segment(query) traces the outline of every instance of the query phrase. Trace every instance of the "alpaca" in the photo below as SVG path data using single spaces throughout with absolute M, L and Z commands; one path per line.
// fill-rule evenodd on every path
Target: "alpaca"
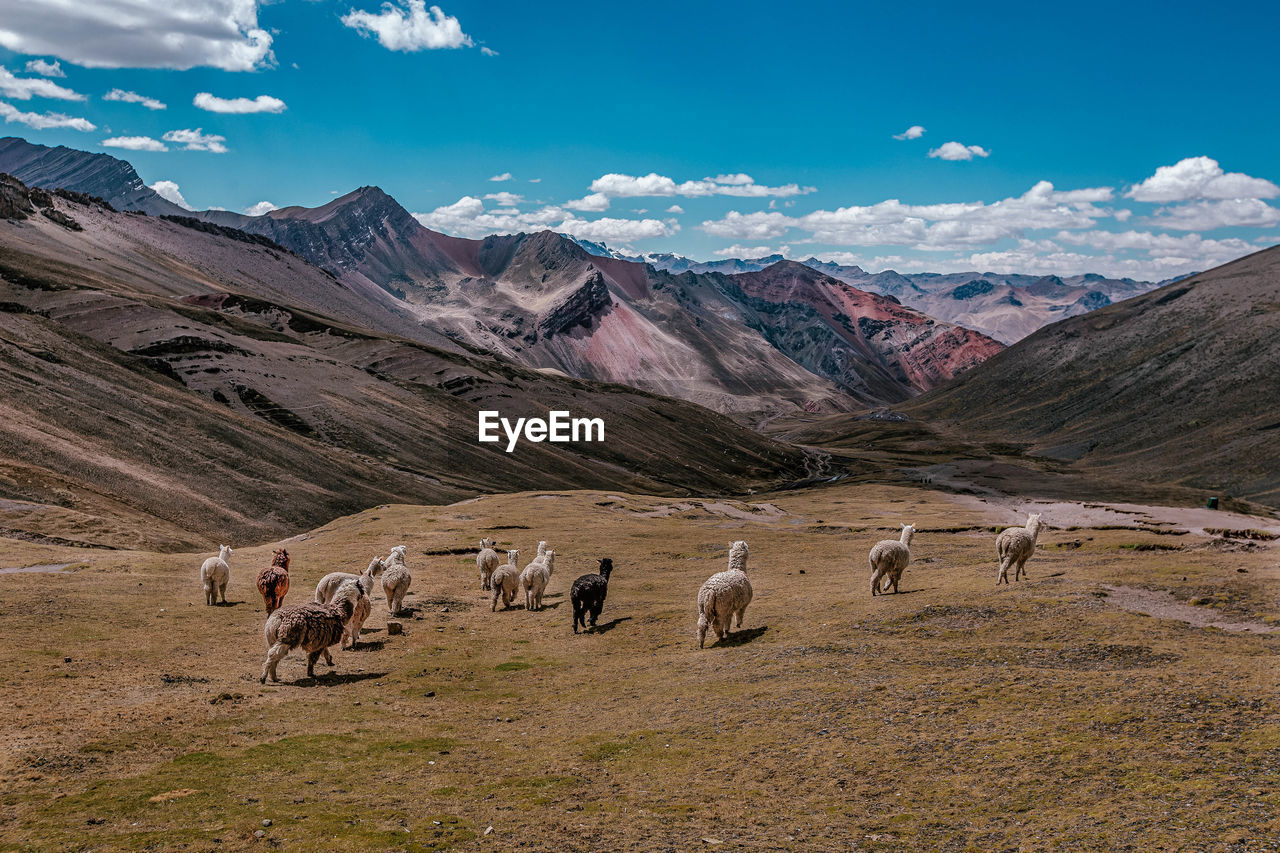
M 894 593 L 898 593 L 898 584 L 903 572 L 910 562 L 910 545 L 915 532 L 914 525 L 902 525 L 902 531 L 899 540 L 881 540 L 871 550 L 868 558 L 872 574 L 870 584 L 872 596 L 888 591 L 891 585 Z M 883 587 L 878 585 L 883 578 Z
M 500 561 L 499 557 L 493 546 L 496 544 L 494 539 L 480 539 L 480 550 L 476 558 L 477 567 L 480 571 L 481 590 L 489 590 L 491 574 L 498 568 Z
M 529 564 L 521 575 L 521 586 L 525 588 L 526 600 L 526 610 L 530 611 L 542 609 L 542 598 L 554 569 L 555 551 L 547 551 L 540 561 L 536 559 Z
M 732 619 L 736 616 L 736 627 L 741 629 L 744 614 L 753 597 L 753 589 L 746 572 L 749 553 L 747 543 L 740 540 L 731 544 L 729 555 L 728 569 L 712 575 L 700 588 L 697 601 L 699 615 L 697 633 L 699 647 L 703 648 L 708 629 L 713 629 L 718 639 L 723 640 L 729 636 Z
M 330 603 L 334 594 L 344 580 L 356 580 L 366 576 L 370 579 L 383 571 L 385 564 L 375 556 L 361 575 L 344 572 L 332 572 L 324 576 L 315 588 L 314 599 L 315 603 L 325 604 Z M 370 596 L 374 587 L 370 582 L 366 587 Z
M 400 545 L 392 549 L 389 557 L 382 561 L 384 566 L 382 585 L 390 613 L 394 616 L 401 612 L 404 598 L 408 591 L 412 578 L 405 561 L 406 546 Z
M 347 623 L 351 620 L 359 600 L 367 597 L 359 581 L 348 580 L 339 586 L 333 602 L 327 605 L 312 603 L 278 608 L 268 619 L 263 630 L 268 649 L 259 683 L 265 683 L 269 675 L 273 682 L 279 682 L 276 666 L 292 649 L 301 647 L 308 653 L 307 676 L 314 679 L 314 666 L 322 654 L 331 667 L 333 662 L 327 648 L 341 641 Z
M 263 597 L 268 616 L 283 605 L 284 598 L 289 589 L 289 569 L 290 559 L 286 549 L 279 549 L 274 552 L 271 565 L 259 573 L 257 580 L 257 588 Z
M 520 584 L 520 573 L 517 563 L 520 552 L 516 550 L 508 550 L 508 564 L 497 568 L 491 577 L 492 598 L 491 605 L 491 611 L 496 611 L 498 601 L 501 596 L 505 610 L 509 608 L 515 596 Z
M 353 650 L 357 648 L 359 641 L 361 628 L 371 612 L 372 608 L 371 594 L 374 588 L 373 576 L 368 570 L 363 574 L 358 576 L 356 582 L 360 587 L 363 594 L 358 598 L 354 606 L 352 616 L 345 625 L 342 638 L 343 647 Z
M 1026 575 L 1025 564 L 1034 553 L 1041 525 L 1041 514 L 1029 514 L 1026 525 L 1022 527 L 1010 527 L 1001 532 L 997 538 L 997 550 L 999 563 L 997 585 L 1002 582 L 1008 584 L 1007 572 L 1010 567 L 1015 565 L 1015 580 L 1020 580 L 1020 576 Z
M 599 573 L 582 575 L 573 582 L 570 593 L 573 610 L 573 623 L 574 633 L 578 633 L 580 624 L 585 629 L 595 627 L 607 595 L 608 583 L 613 567 L 612 560 L 608 558 L 599 559 Z
M 204 561 L 200 569 L 200 579 L 206 596 L 206 605 L 216 605 L 220 594 L 222 605 L 226 604 L 225 590 L 229 581 L 229 565 L 227 561 L 233 553 L 231 546 L 221 545 L 218 557 L 209 557 Z

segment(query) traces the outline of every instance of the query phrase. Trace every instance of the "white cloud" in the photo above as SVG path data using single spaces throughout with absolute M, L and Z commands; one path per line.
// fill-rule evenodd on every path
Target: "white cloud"
M 1240 173 L 1225 173 L 1217 161 L 1204 156 L 1183 159 L 1172 166 L 1160 166 L 1152 176 L 1133 186 L 1125 193 L 1126 197 L 1145 202 L 1175 202 L 1196 199 L 1252 199 L 1273 198 L 1280 194 L 1280 187 L 1270 181 Z
M 723 175 L 678 183 L 671 178 L 653 173 L 640 177 L 610 172 L 593 181 L 590 187 L 591 192 L 611 198 L 661 196 L 707 197 L 716 195 L 742 197 L 792 196 L 815 192 L 815 187 L 802 187 L 794 183 L 776 187 L 770 187 L 756 184 L 751 176 L 743 174 Z
M 610 199 L 605 195 L 601 193 L 592 193 L 580 199 L 566 202 L 564 206 L 569 209 L 586 212 L 600 212 L 608 209 L 610 205 Z
M 62 69 L 58 60 L 50 63 L 42 59 L 36 59 L 27 62 L 25 68 L 28 73 L 32 73 L 47 77 L 65 78 L 66 74 Z
M 967 145 L 954 141 L 950 141 L 937 148 L 930 150 L 928 154 L 929 158 L 936 158 L 949 161 L 969 161 L 976 157 L 987 158 L 990 152 L 978 145 Z
M 384 2 L 379 13 L 353 10 L 341 19 L 343 25 L 355 29 L 365 36 L 373 35 L 384 48 L 396 51 L 416 51 L 424 49 L 455 48 L 473 45 L 471 38 L 464 33 L 457 18 L 445 15 L 438 6 L 426 7 L 424 0 L 401 0 L 396 4 Z
M 287 108 L 283 100 L 267 95 L 260 95 L 253 99 L 243 97 L 231 99 L 217 97 L 207 92 L 202 92 L 195 95 L 192 103 L 198 108 L 215 113 L 234 114 L 281 113 Z
M 529 179 L 529 183 L 540 183 L 543 179 L 539 177 L 535 178 Z
M 272 63 L 272 36 L 257 24 L 258 0 L 114 0 L 31 2 L 4 1 L 0 46 L 19 54 L 56 56 L 80 66 L 107 68 L 165 68 L 182 70 L 205 66 L 231 71 L 249 71 Z
M 20 100 L 28 100 L 34 96 L 38 97 L 72 101 L 86 101 L 85 96 L 43 78 L 23 78 L 15 76 L 4 66 L 0 64 L 0 95 Z
M 524 201 L 524 197 L 518 194 L 504 191 L 502 192 L 486 194 L 483 199 L 495 201 L 499 206 L 506 207 L 516 207 Z
M 0 101 L 0 116 L 7 122 L 15 122 L 25 124 L 36 129 L 67 128 L 86 132 L 95 130 L 97 126 L 83 118 L 66 116 L 65 114 L 48 112 L 41 114 L 21 111 L 6 102 Z
M 913 125 L 902 133 L 892 135 L 895 140 L 913 140 L 922 137 L 926 131 L 923 126 Z
M 745 214 L 732 210 L 721 219 L 702 222 L 702 230 L 714 236 L 740 240 L 769 240 L 779 238 L 793 228 L 808 232 L 812 242 L 840 245 L 899 245 L 934 251 L 994 243 L 1000 239 L 1020 237 L 1027 230 L 1050 228 L 1089 228 L 1108 213 L 1095 205 L 1112 199 L 1113 191 L 1106 187 L 1058 192 L 1048 181 L 1041 181 L 1022 195 L 988 204 L 981 201 L 908 206 L 895 198 L 867 206 L 852 206 L 830 210 L 817 210 L 800 217 L 770 210 Z
M 118 89 L 113 89 L 103 96 L 103 100 L 140 104 L 150 110 L 160 110 L 167 109 L 167 105 L 156 99 L 144 96 L 132 91 Z
M 672 214 L 684 214 L 685 212 L 684 208 L 677 204 L 674 204 L 667 208 L 665 212 Z
M 495 57 L 499 55 L 498 52 L 486 46 L 482 46 L 480 49 L 481 54 L 485 56 L 491 57 Z
M 503 182 L 512 180 L 514 176 L 509 172 L 503 172 L 505 173 L 498 174 L 491 177 L 488 180 L 492 182 Z
M 1150 219 L 1150 224 L 1160 227 L 1186 231 L 1211 230 L 1224 227 L 1270 227 L 1280 223 L 1280 210 L 1258 199 L 1241 198 L 1216 201 L 1203 200 L 1159 209 Z
M 279 207 L 270 201 L 263 200 L 245 209 L 244 213 L 250 216 L 260 216 L 277 209 Z
M 618 244 L 655 237 L 670 236 L 680 229 L 674 221 L 609 218 L 585 220 L 559 206 L 548 206 L 532 211 L 518 211 L 513 209 L 487 210 L 480 198 L 465 196 L 454 203 L 437 208 L 429 213 L 413 213 L 414 217 L 426 227 L 454 235 L 473 238 L 496 234 L 553 230 L 588 240 Z
M 163 152 L 170 150 L 164 143 L 148 136 L 126 136 L 105 139 L 100 143 L 105 147 L 111 147 L 137 151 Z
M 737 244 L 717 250 L 712 253 L 718 256 L 731 258 L 752 259 L 763 257 L 773 254 L 773 250 L 768 246 L 760 246 L 748 247 Z
M 216 153 L 226 153 L 225 137 L 212 134 L 203 134 L 201 127 L 193 130 L 189 129 L 174 130 L 166 132 L 162 138 L 166 141 L 184 145 L 184 150 L 205 151 Z
M 162 180 L 150 185 L 150 188 L 163 198 L 188 210 L 193 210 L 192 206 L 187 203 L 180 190 L 179 185 L 175 182 L 167 180 Z

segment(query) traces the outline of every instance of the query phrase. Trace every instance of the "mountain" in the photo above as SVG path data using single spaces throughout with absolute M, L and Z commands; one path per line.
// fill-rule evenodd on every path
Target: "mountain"
M 835 298 L 845 306 L 826 315 L 789 290 L 783 302 L 765 304 L 717 272 L 672 272 L 609 253 L 599 244 L 583 244 L 552 232 L 496 236 L 477 241 L 455 238 L 426 229 L 388 194 L 375 187 L 363 187 L 317 208 L 287 207 L 252 217 L 224 210 L 191 214 L 205 222 L 263 236 L 333 274 L 362 306 L 355 315 L 360 321 L 442 349 L 491 353 L 537 369 L 556 370 L 573 377 L 624 384 L 650 392 L 689 400 L 719 411 L 754 415 L 797 409 L 836 411 L 900 401 L 930 388 L 999 348 L 981 335 L 929 333 L 935 349 L 953 345 L 958 352 L 931 356 L 929 369 L 907 364 L 900 347 L 917 338 L 927 319 L 916 312 L 885 311 L 862 299 Z M 841 324 L 859 322 L 858 315 L 843 313 L 866 306 L 875 322 L 902 327 L 887 335 L 849 337 Z M 744 265 L 727 260 L 703 266 L 739 273 Z M 821 341 L 837 347 L 820 359 L 813 355 Z M 88 180 L 71 181 L 64 169 L 58 175 L 78 187 Z M 56 149 L 43 149 L 47 158 L 60 157 Z M 830 303 L 832 278 L 823 280 Z M 84 154 L 83 166 L 99 162 Z
M 757 435 L 701 407 L 628 388 L 572 379 L 464 350 L 437 348 L 360 319 L 364 299 L 344 282 L 266 239 L 195 219 L 172 219 L 113 211 L 85 196 L 63 197 L 0 178 L 0 354 L 0 530 L 49 541 L 75 541 L 115 547 L 194 548 L 230 539 L 260 541 L 385 502 L 442 503 L 496 490 L 604 488 L 675 494 L 738 491 L 816 472 L 805 454 Z M 477 441 L 478 411 L 492 408 L 513 419 L 560 410 L 605 421 L 605 442 L 521 443 L 512 451 Z
M 140 210 L 155 215 L 187 215 L 187 210 L 161 197 L 145 184 L 129 162 L 104 154 L 95 154 L 61 146 L 55 148 L 31 143 L 17 137 L 2 137 L 0 141 L 0 172 L 12 175 L 27 185 L 50 189 L 61 188 L 102 198 L 119 210 Z
M 1280 507 L 1280 413 L 1267 402 L 1280 384 L 1280 251 L 1276 246 L 1141 295 L 1044 327 L 946 386 L 911 403 L 905 409 L 925 421 L 939 422 L 972 437 L 1029 444 L 1027 453 L 1060 460 L 1075 469 L 1148 483 L 1174 483 Z M 1042 280 L 1033 286 L 1046 290 L 1059 284 Z

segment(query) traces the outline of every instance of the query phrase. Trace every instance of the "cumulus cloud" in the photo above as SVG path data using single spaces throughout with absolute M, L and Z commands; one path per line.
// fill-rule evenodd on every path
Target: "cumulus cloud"
M 457 18 L 445 15 L 439 6 L 426 7 L 424 0 L 401 0 L 397 3 L 384 2 L 379 13 L 353 10 L 341 19 L 343 25 L 356 30 L 365 36 L 374 36 L 382 46 L 390 50 L 411 52 L 426 49 L 455 48 L 473 45 L 472 39 L 464 33 Z
M 763 257 L 773 254 L 772 248 L 766 245 L 750 247 L 735 244 L 728 247 L 720 249 L 714 251 L 713 254 L 723 257 L 736 258 L 751 259 Z
M 62 69 L 58 60 L 50 63 L 42 59 L 36 59 L 27 62 L 25 68 L 28 73 L 32 73 L 47 77 L 65 78 L 66 74 Z
M 231 114 L 282 113 L 286 108 L 286 103 L 280 99 L 267 95 L 260 95 L 253 99 L 243 97 L 228 99 L 217 97 L 207 92 L 201 92 L 194 96 L 193 103 L 197 108 L 216 113 Z
M 488 180 L 492 182 L 503 182 L 512 180 L 514 176 L 509 172 L 504 172 L 490 177 Z
M 610 198 L 601 193 L 592 193 L 580 199 L 569 201 L 563 205 L 568 209 L 586 212 L 601 212 L 608 209 L 610 205 Z
M 19 54 L 55 56 L 80 66 L 104 68 L 165 68 L 182 70 L 204 66 L 230 71 L 248 71 L 273 63 L 271 34 L 257 25 L 259 0 L 98 0 L 92 2 L 5 2 L 0 35 L 0 46 Z
M 893 137 L 896 140 L 913 140 L 922 137 L 926 131 L 923 126 L 913 125 L 903 132 L 899 134 L 894 134 Z
M 1203 200 L 1159 209 L 1150 219 L 1150 224 L 1165 228 L 1186 231 L 1198 231 L 1229 227 L 1270 227 L 1280 223 L 1280 210 L 1258 199 L 1241 198 L 1216 201 Z
M 96 125 L 83 118 L 68 116 L 60 113 L 46 112 L 41 114 L 21 111 L 7 102 L 0 101 L 0 116 L 7 122 L 14 122 L 24 124 L 35 129 L 45 129 L 66 128 L 87 132 L 96 130 Z
M 103 96 L 103 100 L 139 104 L 151 110 L 160 110 L 167 109 L 167 105 L 156 99 L 144 96 L 132 91 L 118 89 L 113 89 Z
M 672 214 L 684 214 L 685 212 L 684 208 L 677 204 L 674 204 L 667 208 L 665 212 Z
M 481 54 L 485 56 L 491 57 L 495 57 L 499 55 L 498 52 L 486 46 L 482 46 L 480 49 Z
M 653 173 L 643 176 L 609 173 L 593 181 L 590 187 L 591 192 L 610 198 L 660 196 L 704 197 L 717 195 L 739 197 L 793 196 L 815 192 L 815 187 L 802 187 L 794 183 L 773 187 L 756 184 L 751 176 L 744 174 L 722 175 L 677 183 L 673 178 Z
M 969 161 L 977 157 L 985 158 L 989 156 L 990 152 L 978 145 L 967 145 L 954 141 L 950 141 L 928 152 L 928 157 L 951 161 Z
M 183 145 L 183 150 L 206 151 L 213 153 L 224 153 L 228 150 L 225 144 L 225 137 L 212 134 L 204 134 L 201 128 L 193 129 L 184 129 L 168 131 L 162 137 L 164 141 Z
M 981 201 L 908 206 L 895 198 L 867 206 L 852 206 L 829 210 L 817 210 L 802 216 L 792 216 L 772 210 L 744 214 L 733 210 L 720 219 L 702 222 L 702 230 L 714 236 L 743 240 L 774 240 L 793 228 L 808 232 L 812 242 L 840 245 L 898 245 L 930 250 L 941 250 L 993 243 L 1003 238 L 1019 238 L 1026 230 L 1052 228 L 1089 228 L 1108 213 L 1097 204 L 1112 199 L 1113 189 L 1105 187 L 1060 191 L 1047 181 L 1039 182 L 1022 195 L 988 204 Z
M 1273 198 L 1280 195 L 1280 187 L 1270 181 L 1240 173 L 1226 173 L 1217 161 L 1204 156 L 1183 159 L 1172 166 L 1160 166 L 1152 176 L 1133 186 L 1125 193 L 1126 197 L 1139 201 L 1163 203 L 1185 201 L 1195 199 L 1254 199 Z
M 86 101 L 85 96 L 44 78 L 23 78 L 15 76 L 4 66 L 0 64 L 0 95 L 19 100 L 30 100 L 33 96 L 45 98 L 74 101 Z
M 105 139 L 101 142 L 102 146 L 138 151 L 164 152 L 170 149 L 161 141 L 148 136 L 123 136 Z
M 518 194 L 504 191 L 504 192 L 491 193 L 484 196 L 484 200 L 492 200 L 502 207 L 516 207 L 524 201 L 524 197 Z
M 187 203 L 180 190 L 179 185 L 175 182 L 167 180 L 162 180 L 150 185 L 150 188 L 163 198 L 188 210 L 193 210 L 192 206 Z
M 480 237 L 492 234 L 507 234 L 551 229 L 590 241 L 617 243 L 671 235 L 679 230 L 679 225 L 670 220 L 605 218 L 594 220 L 584 219 L 560 206 L 547 206 L 531 211 L 519 211 L 510 208 L 487 210 L 482 199 L 465 195 L 455 203 L 437 208 L 429 213 L 413 213 L 414 217 L 425 227 L 462 237 Z
M 260 216 L 277 209 L 279 207 L 270 201 L 263 200 L 245 209 L 244 213 L 250 216 Z

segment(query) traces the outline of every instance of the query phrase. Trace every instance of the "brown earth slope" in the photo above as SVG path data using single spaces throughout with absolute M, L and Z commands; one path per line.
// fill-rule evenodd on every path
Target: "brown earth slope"
M 1277 246 L 1132 299 L 1047 326 L 948 385 L 905 406 L 906 411 L 976 438 L 1027 443 L 1026 453 L 1068 462 L 1072 469 L 1143 482 L 1165 482 L 1215 490 L 1225 495 L 1280 506 L 1280 410 L 1275 405 L 1280 369 L 1280 251 Z
M 336 319 L 329 311 L 347 313 L 352 292 L 333 277 L 281 249 L 153 218 L 45 196 L 47 208 L 71 219 L 78 231 L 42 214 L 0 223 L 0 525 L 29 535 L 117 546 L 177 547 L 223 539 L 258 539 L 302 528 L 352 510 L 393 500 L 452 500 L 497 489 L 561 487 L 626 488 L 658 492 L 733 491 L 806 474 L 806 455 L 746 430 L 703 408 L 630 389 L 548 375 L 496 359 L 434 348 L 387 331 Z M 521 442 L 513 453 L 477 441 L 477 412 L 494 408 L 507 417 L 544 416 L 551 408 L 605 420 L 606 442 L 559 444 Z

